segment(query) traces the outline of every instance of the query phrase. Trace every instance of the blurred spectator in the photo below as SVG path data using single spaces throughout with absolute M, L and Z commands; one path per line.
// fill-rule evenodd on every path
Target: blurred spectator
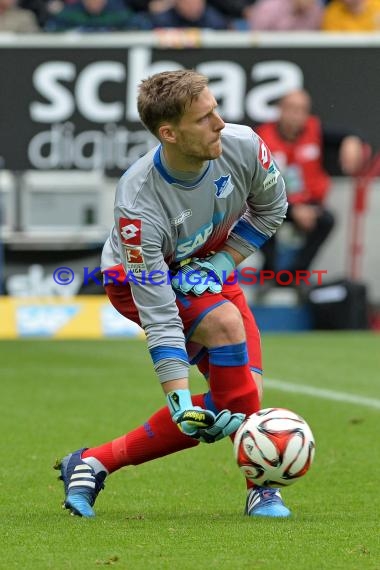
M 324 205 L 330 184 L 330 178 L 323 165 L 323 151 L 331 136 L 334 144 L 339 136 L 339 160 L 342 171 L 345 175 L 353 175 L 359 171 L 363 164 L 365 154 L 363 142 L 359 137 L 345 133 L 333 133 L 323 130 L 319 119 L 311 114 L 311 97 L 305 90 L 297 90 L 286 95 L 279 103 L 280 116 L 277 122 L 262 125 L 255 130 L 271 150 L 274 157 L 285 180 L 289 205 L 286 222 L 292 224 L 299 236 L 303 238 L 303 244 L 289 267 L 281 268 L 291 271 L 308 269 L 314 257 L 334 226 L 334 218 Z M 265 261 L 263 269 L 276 271 L 276 239 L 274 235 L 262 248 Z
M 231 18 L 244 18 L 246 9 L 254 4 L 255 0 L 207 0 L 207 4 L 217 9 L 218 11 Z
M 246 17 L 247 10 L 252 6 L 256 0 L 207 0 L 207 4 L 217 9 L 221 13 L 228 18 L 230 28 L 244 31 L 249 30 L 249 26 Z
M 254 30 L 267 31 L 308 30 L 320 30 L 323 14 L 323 7 L 320 0 L 258 0 L 246 13 L 246 17 L 250 29 Z
M 0 0 L 0 32 L 30 33 L 34 33 L 39 31 L 38 23 L 35 15 L 31 11 L 20 8 L 17 4 L 17 0 Z
M 354 32 L 368 32 L 380 30 L 380 0 L 331 0 L 331 2 L 326 6 L 322 26 L 322 30 L 327 31 Z
M 154 12 L 163 11 L 169 9 L 172 5 L 172 0 L 124 0 L 126 6 L 137 12 Z
M 45 27 L 46 31 L 63 31 L 74 30 L 88 32 L 117 31 L 136 29 L 150 29 L 151 25 L 150 20 L 141 14 L 136 14 L 131 10 L 126 8 L 122 0 L 80 0 L 74 3 L 65 5 L 63 9 L 56 14 L 51 15 Z
M 47 4 L 44 0 L 19 0 L 18 4 L 20 8 L 32 11 L 35 15 L 37 19 L 39 25 L 42 29 L 46 23 L 48 15 Z
M 152 14 L 153 26 L 156 28 L 209 28 L 217 30 L 221 30 L 228 29 L 228 19 L 216 9 L 206 4 L 206 0 L 173 0 L 173 6 L 169 9 L 159 13 Z

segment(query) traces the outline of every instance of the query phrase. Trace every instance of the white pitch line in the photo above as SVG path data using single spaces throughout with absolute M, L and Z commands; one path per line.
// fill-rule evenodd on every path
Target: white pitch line
M 302 394 L 334 401 L 349 403 L 377 409 L 380 409 L 380 399 L 365 397 L 359 395 L 325 389 L 322 389 L 311 386 L 301 384 L 297 384 L 274 379 L 264 379 L 264 387 L 276 389 L 281 391 Z

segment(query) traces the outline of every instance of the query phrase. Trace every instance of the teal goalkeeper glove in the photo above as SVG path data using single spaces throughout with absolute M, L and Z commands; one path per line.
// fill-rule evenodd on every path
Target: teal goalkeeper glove
M 171 284 L 174 289 L 186 295 L 190 293 L 199 296 L 206 291 L 213 293 L 221 293 L 223 284 L 235 267 L 234 261 L 231 255 L 226 252 L 222 251 L 203 259 L 195 258 L 189 263 L 181 267 L 175 276 L 171 279 Z
M 213 425 L 206 428 L 200 428 L 195 435 L 191 436 L 205 443 L 213 443 L 236 432 L 246 417 L 244 413 L 232 413 L 228 410 L 222 410 L 216 417 Z
M 189 390 L 185 389 L 180 389 L 178 390 L 169 392 L 166 396 L 169 409 L 173 420 L 182 432 L 189 436 L 194 437 L 200 428 L 206 428 L 213 425 L 215 420 L 215 414 L 208 410 L 203 409 L 197 406 L 193 406 Z
M 197 407 L 192 407 L 190 392 L 187 390 L 177 390 L 167 394 L 168 405 L 173 419 L 183 433 L 204 443 L 213 443 L 233 433 L 238 429 L 245 418 L 245 414 L 239 413 L 232 413 L 228 410 L 223 410 L 215 417 L 214 412 Z M 187 408 L 181 410 L 181 405 Z

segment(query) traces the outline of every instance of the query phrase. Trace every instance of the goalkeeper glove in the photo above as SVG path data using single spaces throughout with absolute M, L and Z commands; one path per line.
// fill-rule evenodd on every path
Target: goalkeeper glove
M 166 396 L 169 409 L 173 420 L 182 432 L 192 437 L 197 434 L 198 429 L 214 425 L 215 416 L 213 412 L 201 408 L 192 404 L 190 391 L 186 389 L 180 389 L 178 390 L 169 392 Z
M 213 255 L 203 259 L 195 258 L 189 263 L 181 267 L 171 281 L 172 288 L 186 295 L 190 293 L 200 296 L 206 291 L 213 293 L 220 293 L 224 282 L 225 282 L 235 266 L 234 260 L 230 254 L 223 251 L 221 251 Z
M 220 412 L 216 417 L 213 425 L 206 428 L 200 428 L 195 435 L 191 436 L 205 443 L 213 443 L 235 432 L 240 427 L 246 416 L 242 413 L 232 413 L 227 409 Z
M 223 410 L 215 417 L 214 413 L 196 406 L 192 406 L 190 392 L 187 390 L 178 390 L 167 393 L 167 399 L 172 418 L 182 432 L 204 443 L 213 443 L 235 432 L 240 426 L 245 418 L 245 414 L 239 413 L 232 413 L 228 410 Z

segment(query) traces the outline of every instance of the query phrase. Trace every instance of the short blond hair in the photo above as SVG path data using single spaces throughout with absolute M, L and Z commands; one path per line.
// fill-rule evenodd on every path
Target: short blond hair
M 208 78 L 205 76 L 193 70 L 179 70 L 177 71 L 167 71 L 156 74 L 144 80 L 140 83 L 137 101 L 137 106 L 140 118 L 143 123 L 153 134 L 157 136 L 160 125 L 166 121 L 175 123 L 179 122 L 186 110 L 199 95 L 208 84 Z

